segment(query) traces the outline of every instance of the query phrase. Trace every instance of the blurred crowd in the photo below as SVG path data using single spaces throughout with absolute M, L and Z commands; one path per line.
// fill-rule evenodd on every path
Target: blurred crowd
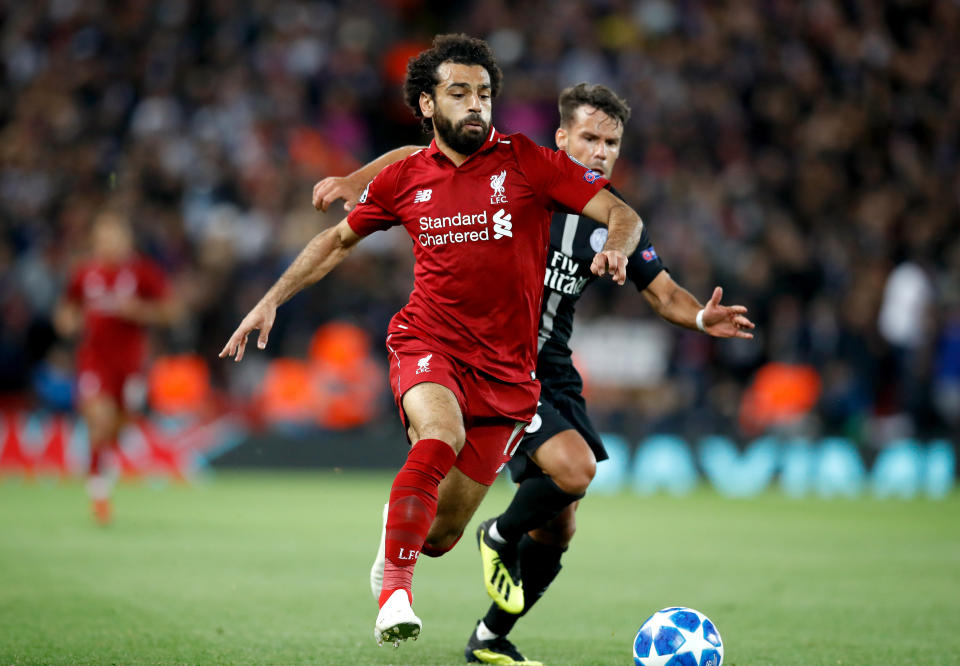
M 653 385 L 608 389 L 586 373 L 598 426 L 636 436 L 653 430 L 754 435 L 766 425 L 743 415 L 758 370 L 776 362 L 814 371 L 814 406 L 790 427 L 800 434 L 845 434 L 875 445 L 899 436 L 952 434 L 960 427 L 960 16 L 956 0 L 681 1 L 625 0 L 442 3 L 428 0 L 383 0 L 366 3 L 286 1 L 0 0 L 0 396 L 26 404 L 50 402 L 44 381 L 71 373 L 71 341 L 59 339 L 49 322 L 70 268 L 84 254 L 90 220 L 105 204 L 124 211 L 135 226 L 140 248 L 166 268 L 186 315 L 178 325 L 155 334 L 156 354 L 193 351 L 208 360 L 215 387 L 239 401 L 256 390 L 266 357 L 304 355 L 311 334 L 323 322 L 344 319 L 369 330 L 377 360 L 387 320 L 405 301 L 411 285 L 409 240 L 400 232 L 370 239 L 320 286 L 297 297 L 282 310 L 267 351 L 236 365 L 215 358 L 234 326 L 313 234 L 341 217 L 342 208 L 322 215 L 309 204 L 312 184 L 326 175 L 343 175 L 388 148 L 427 141 L 399 93 L 406 62 L 438 32 L 463 31 L 489 40 L 505 73 L 504 91 L 494 106 L 494 122 L 501 132 L 521 131 L 552 147 L 558 90 L 580 81 L 607 84 L 633 107 L 613 182 L 646 221 L 659 254 L 679 282 L 704 302 L 717 284 L 724 286 L 724 302 L 745 304 L 758 326 L 757 340 L 718 342 L 696 333 L 670 328 L 667 373 Z M 654 318 L 634 289 L 603 286 L 584 296 L 578 317 Z

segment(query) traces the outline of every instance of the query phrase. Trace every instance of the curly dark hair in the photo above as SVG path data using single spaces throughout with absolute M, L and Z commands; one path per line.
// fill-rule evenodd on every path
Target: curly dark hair
M 438 67 L 445 62 L 469 65 L 478 65 L 484 67 L 489 74 L 492 100 L 496 98 L 500 90 L 502 78 L 502 73 L 489 46 L 485 41 L 462 33 L 438 35 L 434 39 L 432 48 L 423 51 L 408 61 L 406 77 L 403 88 L 405 101 L 417 117 L 422 119 L 423 129 L 429 133 L 433 129 L 431 119 L 423 118 L 419 103 L 421 93 L 426 93 L 433 97 L 435 93 L 435 88 L 439 84 Z
M 631 110 L 626 101 L 607 87 L 599 84 L 580 83 L 562 90 L 559 99 L 560 125 L 568 128 L 573 121 L 576 110 L 581 106 L 588 105 L 602 111 L 610 117 L 620 121 L 620 125 L 625 125 L 631 114 Z

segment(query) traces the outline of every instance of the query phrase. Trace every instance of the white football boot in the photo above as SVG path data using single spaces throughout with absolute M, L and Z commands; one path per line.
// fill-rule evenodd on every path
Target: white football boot
M 378 601 L 382 588 L 385 563 L 385 536 L 387 517 L 389 504 L 385 503 L 383 508 L 381 537 L 378 550 L 370 571 L 370 585 L 374 600 Z
M 411 638 L 416 641 L 422 628 L 422 621 L 414 614 L 406 591 L 402 589 L 396 589 L 381 608 L 375 623 L 374 638 L 379 646 L 386 642 L 392 642 L 394 647 L 398 647 L 401 640 Z

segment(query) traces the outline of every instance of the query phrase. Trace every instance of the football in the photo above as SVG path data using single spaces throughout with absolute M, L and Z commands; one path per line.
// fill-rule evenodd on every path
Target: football
M 721 666 L 723 659 L 723 645 L 719 632 L 716 627 L 705 615 L 693 609 L 682 607 L 673 607 L 660 610 L 649 617 L 641 626 L 634 640 L 633 651 L 635 666 Z

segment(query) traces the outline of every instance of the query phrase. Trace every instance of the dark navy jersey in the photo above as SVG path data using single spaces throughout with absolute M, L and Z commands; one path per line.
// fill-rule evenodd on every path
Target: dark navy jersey
M 557 213 L 551 218 L 550 245 L 545 276 L 538 344 L 538 376 L 542 379 L 549 379 L 551 365 L 572 365 L 569 343 L 573 325 L 575 306 L 585 288 L 598 278 L 590 270 L 594 255 L 602 249 L 607 237 L 607 227 L 586 216 Z M 641 238 L 635 251 L 629 256 L 626 270 L 627 278 L 642 292 L 664 267 L 651 242 L 645 225 Z

